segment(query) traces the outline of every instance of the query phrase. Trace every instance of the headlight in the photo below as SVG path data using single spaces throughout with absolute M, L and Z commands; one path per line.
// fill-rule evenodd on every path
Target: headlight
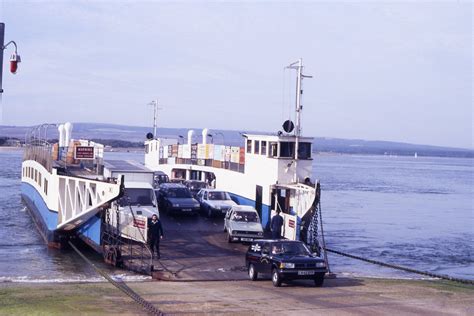
M 221 210 L 221 206 L 215 206 L 214 208 L 217 210 Z
M 293 263 L 280 263 L 280 268 L 284 268 L 293 269 L 295 266 L 295 264 Z
M 173 207 L 179 207 L 179 204 L 173 204 Z
M 195 204 L 194 206 L 195 208 L 199 208 L 200 206 L 200 204 Z
M 317 262 L 316 265 L 316 267 L 323 268 L 321 267 L 325 267 L 325 262 Z
M 264 233 L 260 232 L 259 231 L 258 236 L 263 236 L 263 234 Z

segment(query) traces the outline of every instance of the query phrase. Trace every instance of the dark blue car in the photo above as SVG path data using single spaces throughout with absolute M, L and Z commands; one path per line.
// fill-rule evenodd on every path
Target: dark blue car
M 191 193 L 187 187 L 181 184 L 171 183 L 164 183 L 160 185 L 159 190 L 155 190 L 160 210 L 165 212 L 169 214 L 176 214 L 180 213 L 185 214 L 189 213 L 190 214 L 197 215 L 200 209 L 200 203 L 195 199 L 193 197 Z
M 327 271 L 326 265 L 324 260 L 316 255 L 311 253 L 304 243 L 300 241 L 280 240 L 260 240 L 254 242 L 250 245 L 246 254 L 246 265 L 248 269 L 248 273 L 251 280 L 256 280 L 259 274 L 267 274 L 271 275 L 273 285 L 278 287 L 284 282 L 296 279 L 309 279 L 314 281 L 315 285 L 319 287 L 323 285 L 324 280 L 324 276 Z

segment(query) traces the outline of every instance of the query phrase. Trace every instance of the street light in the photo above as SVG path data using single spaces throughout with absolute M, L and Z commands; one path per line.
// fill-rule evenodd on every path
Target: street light
M 180 135 L 178 135 L 179 140 L 178 138 L 178 145 L 180 141 L 180 138 L 183 142 L 181 143 L 184 144 L 184 136 Z
M 4 50 L 11 44 L 15 45 L 14 46 L 14 53 L 11 55 L 10 60 L 10 72 L 15 75 L 18 69 L 18 65 L 21 61 L 20 55 L 18 54 L 17 49 L 17 45 L 15 41 L 10 41 L 6 44 L 4 45 L 5 24 L 4 23 L 0 23 L 0 93 L 3 93 L 2 85 L 3 69 L 3 56 Z
M 216 132 L 215 135 L 221 135 L 223 139 L 223 145 L 225 145 L 226 141 L 225 143 L 225 138 L 224 134 L 220 132 Z
M 208 137 L 211 137 L 211 142 L 213 145 L 213 135 L 211 134 L 207 134 Z

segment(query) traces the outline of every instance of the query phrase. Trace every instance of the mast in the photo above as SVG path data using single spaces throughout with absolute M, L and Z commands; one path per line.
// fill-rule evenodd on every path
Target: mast
M 303 75 L 303 70 L 302 57 L 296 62 L 295 62 L 286 67 L 292 69 L 296 69 L 297 71 L 296 91 L 295 110 L 295 116 L 296 121 L 295 128 L 295 152 L 294 156 L 295 168 L 295 177 L 294 181 L 298 183 L 297 172 L 297 166 L 299 146 L 299 139 L 301 136 L 301 113 L 303 108 L 301 102 L 303 92 L 302 87 L 302 78 L 311 78 L 313 76 Z
M 154 100 L 150 102 L 149 105 L 153 105 L 154 109 L 153 124 L 153 136 L 156 140 L 157 134 L 157 113 L 160 109 L 158 106 L 158 100 Z

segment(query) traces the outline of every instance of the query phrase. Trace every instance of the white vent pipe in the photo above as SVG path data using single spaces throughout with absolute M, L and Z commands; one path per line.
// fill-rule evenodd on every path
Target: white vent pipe
M 64 147 L 65 139 L 65 131 L 63 123 L 58 126 L 59 138 L 59 145 L 60 147 Z
M 207 137 L 209 130 L 206 128 L 205 127 L 202 131 L 202 144 L 205 145 L 207 144 Z
M 72 130 L 73 127 L 72 123 L 68 122 L 67 121 L 64 125 L 65 138 L 64 142 L 65 140 L 64 146 L 69 146 L 69 144 L 71 140 Z
M 188 145 L 191 145 L 192 143 L 192 138 L 194 134 L 194 130 L 189 130 L 188 133 Z

